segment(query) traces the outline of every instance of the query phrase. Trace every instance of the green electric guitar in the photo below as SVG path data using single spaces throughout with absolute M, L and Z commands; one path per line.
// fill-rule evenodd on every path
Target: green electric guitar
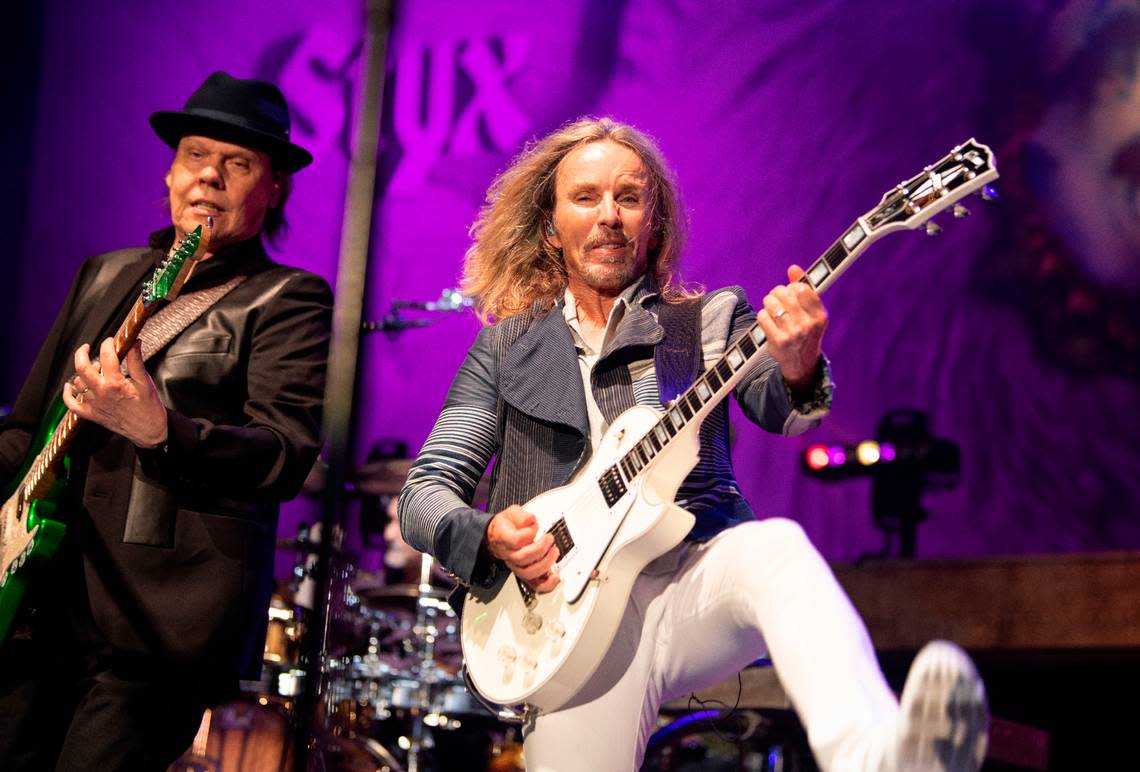
M 83 421 L 68 410 L 61 396 L 57 396 L 35 436 L 26 462 L 12 483 L 5 488 L 0 530 L 0 644 L 4 641 L 31 577 L 56 552 L 66 529 L 65 523 L 52 518 L 65 485 L 69 466 L 66 452 Z M 120 360 L 135 342 L 145 322 L 157 308 L 159 300 L 174 300 L 208 246 L 208 238 L 200 227 L 179 241 L 173 251 L 157 266 L 114 337 L 115 351 Z

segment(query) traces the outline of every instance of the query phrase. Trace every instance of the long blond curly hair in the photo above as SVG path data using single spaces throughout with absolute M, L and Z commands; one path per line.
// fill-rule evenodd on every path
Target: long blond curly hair
M 543 138 L 527 145 L 511 165 L 492 182 L 479 216 L 469 231 L 474 241 L 465 254 L 461 291 L 473 299 L 476 312 L 485 324 L 524 312 L 537 302 L 553 306 L 567 286 L 567 272 L 562 253 L 547 242 L 544 225 L 554 212 L 557 169 L 563 158 L 580 145 L 609 139 L 636 152 L 647 172 L 651 231 L 655 239 L 647 254 L 648 266 L 665 301 L 674 301 L 696 294 L 675 281 L 674 273 L 688 236 L 688 224 L 676 178 L 653 140 L 635 128 L 608 118 L 583 117 L 567 124 Z

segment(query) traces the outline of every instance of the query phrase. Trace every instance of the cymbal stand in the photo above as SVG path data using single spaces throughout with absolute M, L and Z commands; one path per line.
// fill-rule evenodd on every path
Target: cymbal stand
M 432 596 L 432 587 L 430 580 L 433 557 L 422 553 L 417 594 L 415 633 L 414 639 L 420 644 L 420 674 L 417 695 L 416 717 L 412 725 L 407 761 L 407 772 L 420 772 L 420 755 L 424 747 L 431 745 L 431 736 L 425 734 L 425 714 L 431 710 L 432 695 L 435 682 L 435 645 L 438 632 L 435 623 L 436 610 L 432 606 L 437 602 Z

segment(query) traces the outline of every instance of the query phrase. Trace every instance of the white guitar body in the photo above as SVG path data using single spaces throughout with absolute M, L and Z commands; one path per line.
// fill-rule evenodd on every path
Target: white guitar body
M 649 562 L 678 544 L 692 528 L 694 516 L 672 503 L 679 484 L 698 461 L 697 425 L 692 425 L 673 439 L 668 448 L 611 509 L 598 488 L 597 479 L 652 428 L 662 417 L 650 407 L 635 407 L 622 413 L 610 426 L 588 466 L 570 484 L 542 493 L 523 506 L 536 517 L 543 534 L 564 517 L 576 546 L 558 561 L 560 584 L 550 593 L 532 595 L 530 608 L 513 574 L 489 604 L 468 593 L 461 618 L 461 637 L 467 669 L 478 692 L 491 701 L 507 705 L 525 703 L 550 711 L 565 703 L 597 669 L 616 632 L 636 577 Z
M 690 388 L 667 406 L 664 416 L 645 406 L 624 411 L 610 426 L 589 464 L 570 484 L 541 494 L 523 506 L 538 518 L 539 534 L 552 533 L 561 553 L 556 567 L 562 582 L 550 593 L 537 595 L 511 574 L 491 597 L 468 591 L 461 621 L 461 640 L 470 680 L 486 699 L 507 706 L 527 704 L 549 712 L 565 704 L 594 673 L 610 647 L 637 576 L 649 562 L 678 544 L 692 528 L 694 517 L 672 503 L 681 484 L 698 460 L 700 426 L 706 416 L 756 364 L 767 338 L 757 324 L 727 346 L 724 356 L 701 374 Z M 971 139 L 930 167 L 884 194 L 879 205 L 856 220 L 801 278 L 821 293 L 873 242 L 890 232 L 914 229 L 925 224 L 928 234 L 941 230 L 928 220 L 953 205 L 956 218 L 967 214 L 957 202 L 976 190 L 989 197 L 985 184 L 998 177 L 991 150 Z

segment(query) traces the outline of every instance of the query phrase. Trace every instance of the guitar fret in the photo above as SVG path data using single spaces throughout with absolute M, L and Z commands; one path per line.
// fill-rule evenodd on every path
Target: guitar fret
M 732 377 L 732 369 L 724 359 L 721 359 L 714 367 L 716 374 L 720 377 L 723 382 L 727 382 Z
M 688 404 L 687 400 L 683 400 L 678 403 L 678 407 L 685 420 L 691 419 L 693 415 L 693 412 Z
M 716 391 L 720 389 L 723 384 L 722 380 L 715 370 L 708 372 L 705 379 L 707 380 L 713 390 Z
M 806 273 L 805 277 L 814 288 L 819 288 L 831 273 L 831 270 L 823 259 L 816 261 Z
M 671 436 L 675 436 L 680 429 L 684 424 L 684 420 L 679 410 L 673 408 L 666 417 L 668 420 L 667 427 Z
M 757 350 L 755 345 L 749 336 L 744 336 L 740 341 L 738 345 L 746 358 L 750 358 Z
M 619 460 L 619 465 L 624 475 L 625 480 L 631 481 L 635 475 L 626 457 Z
M 867 234 L 863 228 L 859 223 L 855 223 L 842 238 L 842 243 L 846 250 L 850 251 L 855 249 L 859 243 L 863 241 Z
M 823 255 L 822 259 L 832 270 L 836 269 L 848 256 L 848 251 L 841 242 L 837 242 Z

